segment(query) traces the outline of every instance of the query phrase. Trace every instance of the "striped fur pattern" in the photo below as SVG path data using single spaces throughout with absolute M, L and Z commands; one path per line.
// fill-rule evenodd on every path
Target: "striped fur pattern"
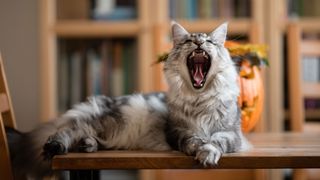
M 239 94 L 239 88 L 237 84 L 237 72 L 228 52 L 224 47 L 227 30 L 227 24 L 223 24 L 216 29 L 209 35 L 202 33 L 196 33 L 190 34 L 179 24 L 173 23 L 172 27 L 174 46 L 164 66 L 164 71 L 169 87 L 167 102 L 169 107 L 169 112 L 168 125 L 166 130 L 167 139 L 171 146 L 189 155 L 193 155 L 205 166 L 211 166 L 216 164 L 223 153 L 235 152 L 247 149 L 251 146 L 242 135 L 240 123 L 240 111 L 236 101 Z M 207 74 L 207 79 L 202 88 L 194 88 L 188 72 L 187 62 L 188 56 L 197 49 L 207 52 L 210 57 L 211 65 Z
M 50 169 L 51 161 L 52 157 L 57 154 L 64 154 L 71 151 L 90 152 L 94 152 L 98 150 L 118 149 L 135 150 L 147 150 L 162 151 L 171 149 L 166 140 L 164 129 L 168 113 L 167 107 L 165 102 L 166 98 L 164 93 L 154 93 L 150 94 L 137 94 L 112 98 L 105 96 L 98 96 L 89 98 L 87 102 L 76 105 L 70 110 L 57 119 L 49 123 L 42 125 L 29 133 L 23 134 L 21 140 L 12 146 L 13 151 L 21 151 L 13 156 L 13 162 L 15 169 L 15 174 L 27 174 L 28 176 L 37 178 L 50 175 L 53 173 Z
M 139 94 L 117 97 L 98 96 L 89 98 L 87 102 L 80 103 L 55 120 L 43 125 L 28 133 L 20 134 L 21 140 L 11 147 L 15 153 L 12 157 L 16 173 L 27 174 L 32 177 L 40 177 L 52 174 L 50 167 L 52 157 L 57 154 L 62 154 L 72 151 L 92 152 L 103 149 L 150 150 L 160 151 L 174 149 L 182 151 L 189 155 L 193 155 L 204 165 L 215 165 L 223 153 L 234 152 L 245 149 L 249 146 L 241 134 L 240 123 L 240 112 L 236 102 L 239 91 L 236 80 L 237 73 L 228 53 L 223 46 L 226 37 L 227 25 L 223 24 L 209 35 L 203 33 L 193 34 L 188 33 L 184 28 L 177 23 L 173 23 L 172 28 L 174 46 L 164 67 L 164 72 L 170 88 L 167 93 Z M 188 57 L 195 49 L 204 54 L 208 60 L 205 67 L 191 62 L 198 72 L 189 73 L 187 62 Z M 194 56 L 200 57 L 200 53 Z

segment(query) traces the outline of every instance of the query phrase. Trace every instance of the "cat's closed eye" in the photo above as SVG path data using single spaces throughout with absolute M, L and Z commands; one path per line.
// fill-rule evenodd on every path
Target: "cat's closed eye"
M 211 39 L 207 39 L 206 42 L 210 43 L 214 45 L 215 45 Z
M 187 39 L 187 41 L 186 39 L 184 43 L 190 43 L 194 42 L 190 39 Z

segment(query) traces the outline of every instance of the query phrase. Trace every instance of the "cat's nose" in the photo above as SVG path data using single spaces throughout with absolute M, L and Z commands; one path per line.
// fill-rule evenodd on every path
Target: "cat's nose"
M 201 46 L 204 42 L 203 37 L 202 39 L 200 34 L 199 33 L 195 39 L 195 41 L 194 41 L 196 45 Z
M 205 42 L 201 39 L 196 39 L 194 42 L 196 45 L 200 46 Z

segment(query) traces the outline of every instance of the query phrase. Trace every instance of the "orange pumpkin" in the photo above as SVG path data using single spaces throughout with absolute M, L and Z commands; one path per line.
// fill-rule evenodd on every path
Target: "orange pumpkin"
M 238 97 L 238 101 L 239 105 L 241 108 L 242 128 L 243 132 L 248 132 L 254 128 L 261 116 L 262 111 L 263 107 L 264 97 L 264 93 L 263 84 L 261 76 L 260 71 L 257 66 L 253 66 L 252 68 L 251 66 L 251 72 L 254 76 L 243 76 L 239 75 L 238 80 L 240 88 L 240 96 Z
M 264 100 L 264 91 L 262 77 L 261 78 L 260 70 L 258 66 L 252 64 L 249 59 L 242 58 L 240 62 L 240 68 L 238 80 L 239 85 L 240 89 L 240 94 L 238 98 L 238 103 L 241 108 L 242 128 L 242 132 L 248 132 L 252 130 L 260 119 L 262 112 Z M 228 48 L 232 48 L 240 46 L 237 42 L 228 41 L 224 44 Z M 241 52 L 241 50 L 243 49 L 239 48 Z

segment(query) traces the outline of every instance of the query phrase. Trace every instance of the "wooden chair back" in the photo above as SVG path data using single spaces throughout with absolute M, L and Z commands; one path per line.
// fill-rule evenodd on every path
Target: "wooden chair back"
M 290 123 L 290 127 L 292 131 L 300 132 L 304 130 L 306 126 L 305 117 L 304 98 L 320 98 L 320 82 L 304 82 L 302 78 L 302 65 L 303 56 L 313 56 L 320 57 L 320 40 L 311 40 L 302 38 L 302 34 L 303 30 L 297 23 L 291 23 L 288 27 L 288 42 L 287 40 L 288 48 L 288 61 L 289 99 L 289 103 L 290 111 L 289 109 Z M 311 125 L 314 126 L 307 129 L 317 129 L 313 127 L 320 125 L 320 123 Z
M 3 64 L 3 62 L 0 53 L 0 169 L 1 179 L 9 179 L 7 180 L 13 179 L 13 175 L 11 167 L 9 148 L 8 146 L 6 133 L 5 130 L 5 126 L 11 127 L 12 128 L 16 128 L 15 118 L 11 102 L 10 94 L 9 92 L 5 74 Z
M 308 114 L 304 107 L 304 98 L 320 98 L 320 82 L 304 82 L 302 75 L 302 61 L 306 61 L 309 59 L 303 59 L 303 56 L 313 56 L 320 57 L 320 40 L 315 39 L 303 39 L 303 30 L 301 26 L 297 23 L 290 23 L 288 27 L 288 35 L 287 39 L 288 49 L 288 64 L 289 96 L 289 107 L 290 130 L 296 132 L 320 132 L 320 122 L 310 123 L 311 122 L 306 123 L 306 114 Z M 299 170 L 293 170 L 293 179 L 296 180 L 308 179 L 313 174 L 319 174 L 319 171 L 314 171 L 301 169 Z M 320 32 L 320 29 L 317 31 Z

